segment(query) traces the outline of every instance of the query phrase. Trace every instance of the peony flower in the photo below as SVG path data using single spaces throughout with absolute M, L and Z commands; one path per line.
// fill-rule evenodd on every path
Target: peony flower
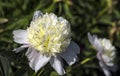
M 110 40 L 103 38 L 104 39 L 99 38 L 95 35 L 92 36 L 89 32 L 88 34 L 88 38 L 90 42 L 95 48 L 97 51 L 97 57 L 99 61 L 99 64 L 102 68 L 106 76 L 111 76 L 111 74 L 109 70 L 110 67 L 114 67 L 114 63 L 113 63 L 115 56 L 115 47 L 111 45 L 113 44 L 110 43 Z
M 75 42 L 71 41 L 71 29 L 69 24 L 67 20 L 61 17 L 57 17 L 55 14 L 51 13 L 47 14 L 49 13 L 43 14 L 42 12 L 38 11 L 37 10 L 34 14 L 34 15 L 29 27 L 25 30 L 20 29 L 16 30 L 13 31 L 13 33 L 14 37 L 13 37 L 15 42 L 23 45 L 20 46 L 22 47 L 16 48 L 12 51 L 15 51 L 17 53 L 21 51 L 25 48 L 29 48 L 28 49 L 25 55 L 26 55 L 29 61 L 29 65 L 36 73 L 39 70 L 49 62 L 50 62 L 51 66 L 56 70 L 59 75 L 61 75 L 65 74 L 65 72 L 63 66 L 62 59 L 63 59 L 70 65 L 71 65 L 75 62 L 77 58 L 77 54 L 80 52 L 80 48 L 79 47 Z

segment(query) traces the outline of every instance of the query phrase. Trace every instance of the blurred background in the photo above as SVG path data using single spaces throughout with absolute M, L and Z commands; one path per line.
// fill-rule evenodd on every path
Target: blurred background
M 117 66 L 117 70 L 113 72 L 112 71 L 113 76 L 120 76 L 119 74 L 120 60 L 120 0 L 0 0 L 0 76 L 59 76 L 50 65 L 49 63 L 44 67 L 37 73 L 34 72 L 28 65 L 28 61 L 24 54 L 25 54 L 26 50 L 16 54 L 12 51 L 15 47 L 19 47 L 20 45 L 15 43 L 13 40 L 13 33 L 12 35 L 13 30 L 18 29 L 26 29 L 29 25 L 33 15 L 34 11 L 39 10 L 40 10 L 44 13 L 49 12 L 47 13 L 52 12 L 59 16 L 61 16 L 65 18 L 70 22 L 72 29 L 72 40 L 74 40 L 80 47 L 81 48 L 80 53 L 78 56 L 79 58 L 78 62 L 71 66 L 68 66 L 64 61 L 65 65 L 64 66 L 66 71 L 66 75 L 64 76 L 104 76 L 104 74 L 102 70 L 99 65 L 98 61 L 96 57 L 96 51 L 89 42 L 87 37 L 87 33 L 90 32 L 90 33 L 98 35 L 98 37 L 106 38 L 111 40 L 112 44 L 116 47 L 116 52 L 115 65 Z

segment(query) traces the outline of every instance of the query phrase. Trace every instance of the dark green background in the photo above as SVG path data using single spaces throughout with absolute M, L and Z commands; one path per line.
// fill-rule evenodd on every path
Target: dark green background
M 13 37 L 12 31 L 16 29 L 25 29 L 28 27 L 33 15 L 34 11 L 39 10 L 40 10 L 44 13 L 48 12 L 52 12 L 59 16 L 61 16 L 65 18 L 70 22 L 72 29 L 72 40 L 74 40 L 80 46 L 81 50 L 80 54 L 78 55 L 79 59 L 78 62 L 71 66 L 69 66 L 65 63 L 66 76 L 104 76 L 104 74 L 98 63 L 98 61 L 96 57 L 96 51 L 89 42 L 87 37 L 87 33 L 90 32 L 94 34 L 98 35 L 98 37 L 110 39 L 112 43 L 116 48 L 116 53 L 115 64 L 117 68 L 116 72 L 113 72 L 114 76 L 120 76 L 118 75 L 120 60 L 120 0 L 0 0 L 0 76 L 51 76 L 58 76 L 58 75 L 53 69 L 50 65 L 49 63 L 37 73 L 34 72 L 28 65 L 28 61 L 24 54 L 25 54 L 26 50 L 22 52 L 17 54 L 13 52 L 12 53 L 13 48 L 21 46 L 13 42 Z

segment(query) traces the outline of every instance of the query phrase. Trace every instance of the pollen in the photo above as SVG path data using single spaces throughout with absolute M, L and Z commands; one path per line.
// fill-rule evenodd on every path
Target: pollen
M 67 20 L 61 17 L 57 17 L 55 14 L 51 13 L 49 14 L 47 13 L 45 14 L 41 17 L 39 17 L 33 21 L 31 23 L 27 30 L 28 36 L 27 38 L 31 46 L 38 50 L 39 52 L 43 54 L 54 55 L 57 53 L 59 53 L 63 51 L 67 48 L 70 43 L 71 37 L 71 31 L 70 26 Z

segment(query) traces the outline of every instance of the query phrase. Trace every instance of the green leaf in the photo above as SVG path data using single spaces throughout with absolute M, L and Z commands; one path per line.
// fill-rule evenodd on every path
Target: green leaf
M 28 76 L 28 72 L 25 67 L 23 68 L 18 69 L 16 72 L 14 72 L 13 76 Z
M 55 71 L 51 72 L 50 76 L 60 76 L 56 73 L 58 72 L 53 72 Z
M 11 72 L 12 72 L 9 60 L 5 57 L 1 56 L 0 57 L 0 63 L 1 63 L 4 76 L 11 76 Z

